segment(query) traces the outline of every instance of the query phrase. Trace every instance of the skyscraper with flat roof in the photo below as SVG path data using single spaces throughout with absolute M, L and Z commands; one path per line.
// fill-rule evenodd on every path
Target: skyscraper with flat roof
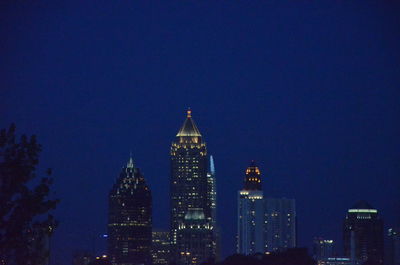
M 145 180 L 139 169 L 134 164 L 131 157 L 126 166 L 122 170 L 119 177 L 110 192 L 109 197 L 108 243 L 108 254 L 113 265 L 137 265 L 142 264 L 147 265 L 151 264 L 152 220 L 152 201 L 151 192 L 145 181 Z
M 343 226 L 344 254 L 353 260 L 357 260 L 361 262 L 368 261 L 373 264 L 383 264 L 383 220 L 379 217 L 377 209 L 374 209 L 371 205 L 364 201 L 360 201 L 347 211 Z
M 265 198 L 264 202 L 265 212 L 265 248 L 267 252 L 280 251 L 290 248 L 296 247 L 296 212 L 295 201 L 294 199 L 278 198 Z
M 212 201 L 214 197 L 212 186 L 212 182 L 207 176 L 207 152 L 206 145 L 191 115 L 191 110 L 188 110 L 186 119 L 176 136 L 176 140 L 172 143 L 170 152 L 171 162 L 171 180 L 170 184 L 171 216 L 171 240 L 172 260 L 177 262 L 181 265 L 190 260 L 191 264 L 198 264 L 210 258 L 215 256 L 215 238 L 205 237 L 197 242 L 194 235 L 192 243 L 188 242 L 187 234 L 195 231 L 189 230 L 192 222 L 201 222 L 200 226 L 204 227 L 213 232 L 213 220 Z M 204 219 L 193 221 L 191 217 L 194 208 L 197 216 L 204 216 Z M 196 259 L 186 259 L 187 252 L 196 257 Z M 207 251 L 209 245 L 211 245 L 211 252 Z M 182 249 L 188 247 L 192 250 Z M 180 230 L 180 236 L 178 236 L 178 230 Z M 200 232 L 196 230 L 196 235 Z M 206 241 L 211 239 L 211 242 Z M 183 239 L 185 243 L 181 242 Z
M 261 180 L 261 172 L 253 160 L 250 165 L 245 171 L 244 188 L 238 192 L 238 217 L 237 240 L 237 253 L 248 255 L 258 253 L 264 253 L 264 213 L 263 196 Z

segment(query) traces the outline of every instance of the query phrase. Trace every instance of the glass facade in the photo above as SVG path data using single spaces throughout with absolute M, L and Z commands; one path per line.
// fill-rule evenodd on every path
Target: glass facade
M 248 255 L 259 253 L 264 253 L 264 220 L 263 195 L 261 181 L 261 173 L 259 169 L 255 164 L 253 160 L 250 165 L 246 170 L 243 190 L 239 191 L 238 196 L 238 220 L 237 253 Z
M 207 176 L 207 153 L 206 146 L 198 129 L 191 116 L 190 109 L 187 113 L 187 117 L 183 125 L 176 136 L 176 140 L 172 143 L 170 152 L 171 162 L 171 180 L 170 184 L 171 214 L 171 240 L 172 260 L 180 263 L 178 264 L 187 264 L 188 259 L 180 259 L 181 252 L 189 252 L 198 258 L 190 260 L 200 263 L 208 259 L 210 254 L 208 251 L 203 251 L 210 243 L 213 247 L 212 256 L 215 256 L 215 240 L 207 238 L 207 240 L 202 240 L 203 247 L 198 246 L 191 251 L 187 251 L 181 247 L 189 245 L 185 245 L 179 240 L 186 240 L 182 234 L 178 238 L 178 233 L 179 227 L 186 224 L 185 215 L 192 209 L 196 209 L 203 212 L 205 220 L 209 225 L 209 230 L 213 231 L 212 220 L 212 214 L 210 196 L 209 192 L 213 189 L 209 187 L 212 183 Z M 202 255 L 194 253 L 202 248 Z M 210 239 L 212 242 L 205 242 Z M 199 245 L 199 242 L 194 243 Z M 191 246 L 195 244 L 189 244 Z
M 372 262 L 375 264 L 383 264 L 383 221 L 378 215 L 378 211 L 372 207 L 365 201 L 361 201 L 357 203 L 350 209 L 348 211 L 343 225 L 344 253 L 346 257 L 363 262 L 367 261 Z
M 135 167 L 131 157 L 126 167 L 124 167 L 119 177 L 110 192 L 109 197 L 108 243 L 108 254 L 113 265 L 137 265 L 139 264 L 150 265 L 151 261 L 152 223 L 152 199 L 150 190 L 146 184 L 145 180 L 139 169 Z
M 153 265 L 165 265 L 169 264 L 170 252 L 170 243 L 169 232 L 165 231 L 153 231 L 152 234 L 152 253 Z

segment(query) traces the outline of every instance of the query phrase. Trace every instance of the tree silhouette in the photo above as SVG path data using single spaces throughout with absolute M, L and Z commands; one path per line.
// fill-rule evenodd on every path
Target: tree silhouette
M 316 261 L 311 258 L 308 254 L 306 248 L 293 248 L 280 252 L 273 252 L 269 254 L 263 254 L 259 253 L 254 255 L 249 255 L 235 254 L 228 257 L 224 260 L 220 262 L 216 263 L 206 262 L 201 265 L 316 265 Z
M 28 265 L 45 264 L 50 252 L 47 247 L 48 241 L 53 231 L 57 225 L 56 219 L 48 212 L 54 209 L 60 200 L 56 199 L 49 199 L 50 186 L 52 183 L 51 170 L 47 170 L 46 176 L 38 179 L 35 172 L 39 161 L 39 155 L 41 151 L 41 145 L 37 143 L 35 135 L 29 137 L 22 135 L 18 141 L 15 134 L 16 128 L 13 123 L 8 129 L 1 129 L 0 134 L 0 252 L 0 264 L 15 265 Z

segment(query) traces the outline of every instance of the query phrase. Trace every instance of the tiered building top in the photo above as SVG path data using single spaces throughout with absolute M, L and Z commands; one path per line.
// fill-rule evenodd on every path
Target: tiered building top
M 244 190 L 257 190 L 261 191 L 262 190 L 261 177 L 261 173 L 257 165 L 256 165 L 254 160 L 252 160 L 250 166 L 246 169 L 245 176 L 244 186 Z

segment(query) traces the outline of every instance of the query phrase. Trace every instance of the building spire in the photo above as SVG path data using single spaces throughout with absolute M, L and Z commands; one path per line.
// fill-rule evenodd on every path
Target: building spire
M 130 156 L 129 160 L 127 164 L 127 168 L 134 168 L 134 164 L 132 156 L 132 152 L 130 150 Z
M 189 108 L 187 111 L 187 117 L 183 125 L 176 136 L 179 137 L 201 137 L 201 135 L 192 117 L 191 113 L 192 113 L 191 109 Z
M 212 155 L 210 155 L 209 163 L 210 171 L 211 174 L 215 174 L 215 169 L 214 160 Z

